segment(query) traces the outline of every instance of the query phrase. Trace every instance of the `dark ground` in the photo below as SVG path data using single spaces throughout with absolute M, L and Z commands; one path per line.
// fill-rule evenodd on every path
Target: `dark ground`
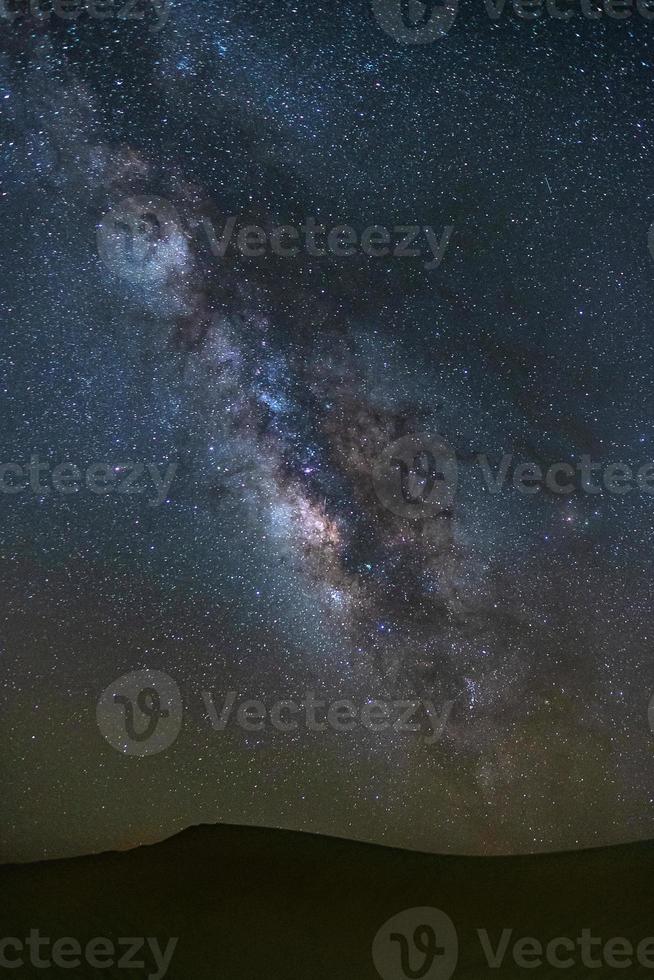
M 363 980 L 377 977 L 371 954 L 372 941 L 385 920 L 405 909 L 431 905 L 446 912 L 458 931 L 459 959 L 454 978 L 537 976 L 648 976 L 654 971 L 638 965 L 620 969 L 584 967 L 577 947 L 575 965 L 566 969 L 548 967 L 518 968 L 509 949 L 520 936 L 534 936 L 545 944 L 555 936 L 578 937 L 585 926 L 604 941 L 621 935 L 635 944 L 654 933 L 654 844 L 646 842 L 608 848 L 547 855 L 484 858 L 437 856 L 288 831 L 220 825 L 191 828 L 164 842 L 130 851 L 0 868 L 0 919 L 2 936 L 26 937 L 32 927 L 52 939 L 73 935 L 83 944 L 93 937 L 153 936 L 165 948 L 169 937 L 180 937 L 167 976 L 172 980 Z M 7 976 L 145 977 L 155 972 L 149 951 L 145 969 L 89 968 L 39 970 L 27 965 Z M 487 967 L 476 929 L 487 929 L 493 947 L 507 928 L 514 929 L 506 959 L 499 970 Z M 426 980 L 445 980 L 451 974 L 435 960 Z M 383 980 L 405 977 L 399 966 Z M 423 960 L 414 950 L 414 977 Z

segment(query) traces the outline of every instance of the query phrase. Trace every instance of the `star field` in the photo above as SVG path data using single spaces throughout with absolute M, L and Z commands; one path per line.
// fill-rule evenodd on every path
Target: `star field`
M 151 10 L 142 21 L 22 19 L 4 27 L 0 41 L 2 462 L 149 463 L 176 469 L 164 502 L 153 507 L 146 494 L 26 492 L 0 495 L 2 760 L 9 777 L 0 807 L 2 856 L 16 861 L 137 845 L 204 821 L 282 826 L 435 851 L 486 853 L 563 849 L 652 837 L 652 738 L 646 709 L 654 686 L 652 610 L 652 495 L 489 492 L 476 459 L 484 453 L 496 470 L 503 454 L 544 466 L 590 454 L 600 465 L 654 461 L 653 260 L 646 243 L 654 212 L 654 23 L 636 16 L 624 21 L 488 19 L 481 3 L 464 2 L 449 33 L 432 44 L 402 46 L 380 29 L 367 3 L 209 2 L 186 0 L 153 32 Z M 327 699 L 425 698 L 454 705 L 441 740 L 429 748 L 409 732 L 211 731 L 203 711 L 201 691 L 232 691 L 267 703 L 310 690 Z M 455 227 L 442 266 L 426 272 L 421 258 L 212 255 L 203 222 L 220 230 L 229 214 L 265 228 L 316 218 L 322 225 Z M 175 746 L 149 759 L 122 758 L 98 734 L 95 712 L 99 695 L 117 676 L 146 667 L 167 672 L 183 691 L 186 721 Z M 437 433 L 457 456 L 458 487 L 452 508 L 433 521 L 407 521 L 383 506 L 370 475 L 387 446 L 412 433 Z M 117 276 L 97 252 L 98 229 L 107 213 L 135 195 L 167 201 L 179 223 L 157 251 L 155 275 Z

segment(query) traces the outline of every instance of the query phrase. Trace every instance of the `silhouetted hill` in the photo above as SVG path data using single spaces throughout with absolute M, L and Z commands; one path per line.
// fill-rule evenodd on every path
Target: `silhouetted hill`
M 166 976 L 178 980 L 360 980 L 378 977 L 371 951 L 374 938 L 387 919 L 408 908 L 435 907 L 450 917 L 458 935 L 458 964 L 451 926 L 436 912 L 411 912 L 378 939 L 375 952 L 384 980 L 465 978 L 654 976 L 654 947 L 641 942 L 654 934 L 654 845 L 650 842 L 551 855 L 488 858 L 437 856 L 281 830 L 218 825 L 192 828 L 162 843 L 127 852 L 0 868 L 0 936 L 24 940 L 34 928 L 51 943 L 41 947 L 41 957 L 49 958 L 55 938 L 72 937 L 84 947 L 92 939 L 105 936 L 123 957 L 127 947 L 118 943 L 124 937 L 155 937 L 163 950 L 171 937 L 179 937 Z M 48 976 L 122 978 L 158 975 L 151 948 L 136 955 L 144 967 L 98 967 L 111 958 L 111 948 L 98 942 L 90 948 L 93 964 L 65 967 L 77 958 L 74 947 L 59 947 L 60 965 L 46 970 L 29 964 L 30 950 L 6 944 L 0 948 L 9 961 L 24 958 L 20 969 L 0 971 L 16 978 Z M 517 948 L 524 966 L 519 966 L 512 952 L 516 940 L 532 936 L 545 947 L 556 936 L 564 940 L 550 948 L 550 956 L 574 964 L 556 967 L 528 941 Z M 484 954 L 484 935 L 491 954 L 509 929 L 506 955 L 500 967 L 490 968 Z M 633 946 L 631 967 L 619 966 L 629 958 L 629 946 L 615 937 L 622 937 Z M 603 966 L 584 965 L 583 956 L 601 960 Z M 582 929 L 591 930 L 585 950 Z

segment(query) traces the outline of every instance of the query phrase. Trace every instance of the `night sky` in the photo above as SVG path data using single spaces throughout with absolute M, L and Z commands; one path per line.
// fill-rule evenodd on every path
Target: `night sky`
M 58 493 L 45 476 L 41 488 L 1 494 L 0 825 L 3 859 L 26 860 L 151 843 L 194 823 L 228 822 L 292 828 L 439 852 L 500 853 L 564 849 L 654 837 L 654 771 L 648 705 L 654 685 L 652 555 L 654 496 L 644 493 L 488 492 L 476 458 L 485 453 L 495 471 L 503 454 L 544 467 L 581 457 L 638 468 L 654 460 L 654 260 L 647 246 L 654 209 L 654 21 L 643 17 L 524 21 L 507 9 L 494 23 L 479 0 L 463 0 L 451 30 L 430 43 L 404 44 L 384 30 L 367 1 L 180 0 L 158 30 L 152 5 L 141 20 L 18 16 L 0 26 L 1 462 L 127 466 L 133 461 L 176 469 L 165 501 L 152 505 L 153 490 L 132 494 Z M 201 691 L 221 702 L 228 690 L 269 704 L 311 691 L 327 700 L 421 698 L 453 704 L 442 739 L 428 747 L 419 733 L 210 730 Z M 229 214 L 250 225 L 402 225 L 454 229 L 442 264 L 427 272 L 423 258 L 212 255 L 202 222 L 221 228 Z M 147 668 L 170 675 L 184 696 L 184 725 L 174 745 L 146 758 L 123 755 L 105 741 L 95 721 L 98 698 L 119 676 Z M 370 474 L 390 445 L 419 433 L 433 434 L 453 449 L 459 480 L 451 506 L 413 521 L 385 506 Z M 156 263 L 118 275 L 97 249 L 104 216 L 135 195 L 165 202 L 174 217 L 155 250 Z

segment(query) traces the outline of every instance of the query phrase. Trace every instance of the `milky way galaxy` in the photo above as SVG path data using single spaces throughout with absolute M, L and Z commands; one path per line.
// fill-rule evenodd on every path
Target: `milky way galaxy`
M 552 850 L 652 837 L 653 774 L 648 702 L 654 688 L 651 567 L 654 497 L 643 484 L 629 493 L 521 485 L 515 468 L 565 466 L 589 455 L 600 470 L 618 463 L 637 469 L 654 461 L 652 315 L 654 264 L 647 245 L 652 206 L 654 27 L 646 20 L 521 21 L 508 12 L 494 21 L 473 2 L 434 43 L 406 44 L 389 35 L 367 2 L 221 4 L 187 0 L 153 31 L 154 8 L 141 20 L 21 17 L 6 25 L 0 43 L 3 371 L 3 464 L 105 464 L 116 474 L 134 462 L 174 468 L 165 501 L 156 507 L 144 493 L 58 492 L 58 482 L 2 491 L 2 761 L 12 775 L 0 806 L 3 858 L 26 859 L 140 844 L 202 821 L 289 827 L 434 851 L 489 853 Z M 313 696 L 322 702 L 426 701 L 444 722 L 437 740 L 424 739 L 424 711 L 413 730 L 210 727 L 203 696 L 264 702 Z M 420 255 L 281 254 L 266 247 L 258 257 L 215 247 L 231 216 L 272 236 L 280 226 L 429 227 L 443 244 L 442 260 L 431 270 Z M 173 745 L 149 758 L 125 758 L 97 731 L 96 708 L 103 691 L 120 676 L 149 668 L 174 678 L 184 702 L 184 725 Z

